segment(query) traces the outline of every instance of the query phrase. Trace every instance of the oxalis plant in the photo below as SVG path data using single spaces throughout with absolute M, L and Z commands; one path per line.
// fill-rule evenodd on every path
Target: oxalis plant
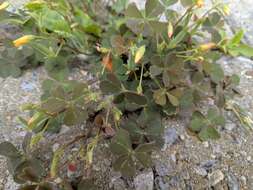
M 187 128 L 188 132 L 202 141 L 221 138 L 217 127 L 225 125 L 225 120 L 223 115 L 224 109 L 233 111 L 245 128 L 251 129 L 252 121 L 243 109 L 233 102 L 233 95 L 241 95 L 237 88 L 240 80 L 236 74 L 230 75 L 225 75 L 221 65 L 216 62 L 224 55 L 253 57 L 253 48 L 243 43 L 243 30 L 238 31 L 231 37 L 227 37 L 224 25 L 224 17 L 230 13 L 228 6 L 219 1 L 214 1 L 208 11 L 203 0 L 147 0 L 144 9 L 140 9 L 133 3 L 129 4 L 126 0 L 103 1 L 95 0 L 35 0 L 27 3 L 24 8 L 14 13 L 6 11 L 9 5 L 6 1 L 0 5 L 0 23 L 15 25 L 20 32 L 20 39 L 5 38 L 1 41 L 0 62 L 0 77 L 19 76 L 23 70 L 32 66 L 44 65 L 48 73 L 49 78 L 42 83 L 43 93 L 40 103 L 24 105 L 23 110 L 31 114 L 30 118 L 18 118 L 28 133 L 24 140 L 22 152 L 9 142 L 0 143 L 0 154 L 7 157 L 10 171 L 16 183 L 22 184 L 19 190 L 42 190 L 61 189 L 68 190 L 97 189 L 91 178 L 91 174 L 73 182 L 61 173 L 67 168 L 72 171 L 76 170 L 76 161 L 81 161 L 85 165 L 84 169 L 88 171 L 93 162 L 93 153 L 99 143 L 108 143 L 113 157 L 113 168 L 126 177 L 134 176 L 136 171 L 144 167 L 152 166 L 151 153 L 163 146 L 163 134 L 164 128 L 162 119 L 171 116 L 175 117 L 185 111 L 189 112 L 189 124 Z M 81 125 L 85 127 L 82 131 L 67 142 L 61 142 L 61 146 L 54 150 L 50 157 L 44 160 L 37 156 L 42 151 L 41 144 L 42 140 L 53 141 L 49 134 L 58 133 L 62 125 L 71 126 Z M 72 68 L 83 68 L 93 75 L 100 86 L 92 85 L 94 81 L 81 82 L 67 79 Z M 179 2 L 185 8 L 183 12 L 176 12 L 171 6 Z M 81 148 L 73 156 L 68 148 L 76 144 Z M 203 111 L 203 104 L 209 107 Z

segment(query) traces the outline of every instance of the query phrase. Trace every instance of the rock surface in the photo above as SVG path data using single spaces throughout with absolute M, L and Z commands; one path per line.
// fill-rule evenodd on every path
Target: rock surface
M 151 190 L 155 188 L 163 190 L 173 189 L 177 190 L 182 189 L 207 189 L 211 185 L 215 189 L 224 189 L 235 190 L 239 189 L 251 190 L 253 186 L 253 164 L 252 160 L 253 154 L 253 135 L 240 126 L 235 116 L 230 113 L 226 113 L 228 121 L 225 128 L 221 130 L 222 136 L 221 140 L 202 143 L 193 137 L 188 135 L 185 129 L 187 122 L 182 119 L 169 119 L 165 121 L 167 129 L 167 144 L 165 149 L 161 152 L 154 155 L 155 163 L 155 171 L 148 170 L 136 176 L 134 180 L 128 181 L 114 173 L 109 169 L 110 161 L 105 159 L 102 154 L 98 159 L 104 160 L 93 167 L 97 172 L 98 181 L 104 190 L 114 189 L 117 190 L 126 189 Z M 17 79 L 9 78 L 0 80 L 0 141 L 9 140 L 20 146 L 20 143 L 25 133 L 21 126 L 17 121 L 17 116 L 21 115 L 20 106 L 29 102 L 37 102 L 40 96 L 41 82 L 46 76 L 45 71 L 40 68 L 32 71 L 28 71 L 21 77 Z M 235 73 L 241 75 L 241 80 L 240 89 L 244 96 L 236 100 L 239 104 L 250 112 L 253 112 L 253 61 L 246 58 L 240 57 L 238 58 L 223 58 L 219 61 L 227 73 Z M 228 18 L 229 25 L 234 31 L 241 27 L 245 28 L 246 32 L 245 41 L 253 45 L 253 26 L 251 22 L 253 18 L 252 9 L 252 0 L 223 0 L 229 3 L 231 10 L 231 14 Z M 0 190 L 15 190 L 17 187 L 13 181 L 7 170 L 4 158 L 0 157 Z M 23 0 L 11 0 L 15 9 L 22 4 Z M 144 1 L 140 0 L 134 0 L 143 6 Z M 81 73 L 79 76 L 83 77 Z
M 152 170 L 147 170 L 149 171 L 146 171 L 136 176 L 134 180 L 135 189 L 138 190 L 153 190 L 154 177 L 153 172 Z

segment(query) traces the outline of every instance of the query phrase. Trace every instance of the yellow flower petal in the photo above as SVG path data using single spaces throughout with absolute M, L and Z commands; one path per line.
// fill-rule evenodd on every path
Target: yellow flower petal
M 230 9 L 228 5 L 224 5 L 223 7 L 223 11 L 226 16 L 230 15 Z
M 216 45 L 216 44 L 212 42 L 204 44 L 203 44 L 199 46 L 199 49 L 202 51 L 207 51 L 217 46 Z
M 4 3 L 0 4 L 0 10 L 3 10 L 7 8 L 10 4 L 7 2 L 2 2 Z
M 135 55 L 135 62 L 136 64 L 141 60 L 145 53 L 146 47 L 145 49 L 145 45 L 144 45 L 140 47 L 137 51 Z
M 32 35 L 26 35 L 22 37 L 17 39 L 18 40 L 13 41 L 13 43 L 15 47 L 19 47 L 28 43 L 36 37 Z
M 200 8 L 204 6 L 204 0 L 197 0 L 196 3 L 197 7 Z

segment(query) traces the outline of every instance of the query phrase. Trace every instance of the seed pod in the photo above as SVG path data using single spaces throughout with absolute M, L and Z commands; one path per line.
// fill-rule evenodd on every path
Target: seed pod
M 171 22 L 169 22 L 168 29 L 168 36 L 170 39 L 173 35 L 174 31 L 173 26 Z
M 216 44 L 212 42 L 204 44 L 203 44 L 199 46 L 199 50 L 202 51 L 207 51 L 216 47 Z

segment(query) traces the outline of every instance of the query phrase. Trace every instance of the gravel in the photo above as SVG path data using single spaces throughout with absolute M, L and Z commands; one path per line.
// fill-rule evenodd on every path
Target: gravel
M 97 163 L 93 166 L 96 171 L 97 183 L 105 190 L 113 189 L 117 190 L 121 190 L 125 189 L 130 190 L 134 189 L 141 190 L 151 190 L 155 187 L 162 190 L 175 189 L 205 189 L 209 186 L 214 186 L 214 189 L 224 189 L 235 190 L 240 189 L 251 190 L 253 186 L 253 166 L 252 162 L 253 154 L 253 134 L 242 128 L 233 114 L 226 112 L 227 122 L 225 127 L 221 132 L 222 138 L 217 141 L 212 141 L 205 143 L 198 142 L 200 141 L 186 132 L 185 127 L 189 123 L 182 118 L 168 119 L 165 120 L 166 130 L 165 136 L 166 144 L 163 151 L 157 152 L 154 156 L 155 163 L 154 172 L 150 169 L 143 171 L 132 180 L 127 180 L 111 170 L 110 166 L 111 164 L 110 159 L 105 158 L 103 152 L 99 149 L 96 157 Z M 27 116 L 20 111 L 20 106 L 26 103 L 33 102 L 38 102 L 41 92 L 41 82 L 46 76 L 45 71 L 41 68 L 34 70 L 29 70 L 21 77 L 17 79 L 12 78 L 0 79 L 0 142 L 10 140 L 20 148 L 20 143 L 25 134 L 24 130 L 17 120 L 17 116 Z M 244 97 L 235 99 L 238 104 L 250 112 L 253 112 L 253 60 L 244 57 L 232 58 L 223 57 L 219 62 L 224 68 L 226 73 L 230 74 L 235 73 L 241 75 L 241 83 L 239 87 Z M 231 10 L 231 14 L 227 19 L 232 31 L 242 27 L 246 30 L 245 41 L 253 45 L 253 26 L 251 22 L 253 18 L 252 9 L 252 0 L 223 0 L 230 4 Z M 0 156 L 0 190 L 14 190 L 18 188 L 7 171 L 5 159 Z M 15 1 L 11 0 L 13 10 L 22 5 L 22 0 Z M 73 77 L 85 79 L 84 72 L 79 72 Z M 134 0 L 139 2 L 144 6 L 144 1 Z
M 152 170 L 147 170 L 149 171 L 146 171 L 136 176 L 134 180 L 134 185 L 136 190 L 153 190 L 154 179 L 154 175 Z

